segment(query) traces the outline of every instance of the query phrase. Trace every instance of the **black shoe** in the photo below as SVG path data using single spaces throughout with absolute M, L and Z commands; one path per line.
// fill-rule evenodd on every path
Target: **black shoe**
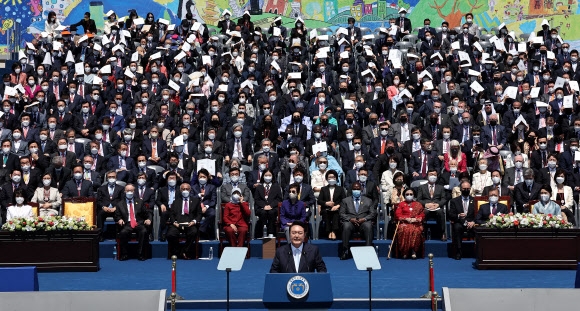
M 138 259 L 140 261 L 144 261 L 147 259 L 143 256 L 139 256 Z
M 349 259 L 349 252 L 347 251 L 345 251 L 340 258 L 340 260 L 345 260 Z
M 455 260 L 461 260 L 462 256 L 461 257 L 461 253 L 457 253 L 455 257 Z
M 119 260 L 120 261 L 124 261 L 128 260 L 128 256 L 126 255 L 124 255 L 120 257 Z
M 158 239 L 162 242 L 165 242 L 166 240 L 166 235 L 164 234 L 162 234 L 160 239 Z

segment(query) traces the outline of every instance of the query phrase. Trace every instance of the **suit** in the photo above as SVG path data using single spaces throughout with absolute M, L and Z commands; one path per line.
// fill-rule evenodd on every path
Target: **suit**
M 201 200 L 197 196 L 190 195 L 190 197 L 186 199 L 188 210 L 186 214 L 184 199 L 180 198 L 175 200 L 173 206 L 170 211 L 170 218 L 169 222 L 172 224 L 168 227 L 167 236 L 171 255 L 184 254 L 187 256 L 192 245 L 196 239 L 198 231 L 198 227 L 202 218 Z M 179 244 L 179 236 L 182 231 L 186 236 L 186 242 L 184 248 L 180 251 L 178 250 Z M 191 226 L 180 224 L 190 223 L 195 221 L 195 224 Z M 178 228 L 173 224 L 179 223 Z
M 151 139 L 146 139 L 143 141 L 142 148 L 143 154 L 148 158 L 147 165 L 156 165 L 165 166 L 165 160 L 167 157 L 167 145 L 165 141 L 159 138 L 156 143 L 156 151 L 157 155 L 160 159 L 159 162 L 155 162 L 151 161 L 152 151 L 153 150 L 152 143 Z
M 209 182 L 204 186 L 204 192 L 202 195 L 201 186 L 199 183 L 196 183 L 191 186 L 191 195 L 199 197 L 206 210 L 203 214 L 205 221 L 200 225 L 199 230 L 203 233 L 207 233 L 211 237 L 213 237 L 215 225 L 214 223 L 215 217 L 215 208 L 217 201 L 217 187 Z
M 437 210 L 431 211 L 425 208 L 425 216 L 430 218 L 435 217 L 437 222 L 441 229 L 441 232 L 445 232 L 445 217 L 444 210 L 448 201 L 447 195 L 448 195 L 443 186 L 436 184 L 434 185 L 433 196 L 431 196 L 430 191 L 430 184 L 429 183 L 419 186 L 417 192 L 417 201 L 421 203 L 424 207 L 428 203 L 436 203 L 440 206 Z
M 499 191 L 499 196 L 511 196 L 512 193 L 511 192 L 508 187 L 500 184 L 498 184 L 497 187 L 493 185 L 485 187 L 482 193 L 482 196 L 488 196 L 489 191 L 497 188 Z
M 92 189 L 92 182 L 87 180 L 81 179 L 80 190 L 78 189 L 76 180 L 73 179 L 66 182 L 62 190 L 62 196 L 65 200 L 66 198 L 81 197 L 95 197 Z
M 355 198 L 351 196 L 346 196 L 341 202 L 339 212 L 342 223 L 342 240 L 343 252 L 347 251 L 349 247 L 349 240 L 353 231 L 361 232 L 364 236 L 366 246 L 371 246 L 373 237 L 372 226 L 372 222 L 377 215 L 375 206 L 372 204 L 372 200 L 364 195 L 360 197 L 358 212 L 356 208 Z M 357 226 L 349 221 L 353 218 L 359 219 L 364 218 L 365 222 Z
M 113 156 L 109 158 L 107 165 L 108 170 L 117 170 L 117 180 L 126 182 L 130 182 L 132 176 L 131 172 L 135 170 L 136 167 L 133 159 L 129 157 L 124 158 L 125 162 L 125 166 L 126 170 L 119 170 L 121 167 L 120 160 L 121 156 Z
M 220 188 L 220 195 L 221 201 L 222 203 L 226 203 L 231 201 L 231 197 L 234 187 L 232 183 L 223 183 Z M 239 189 L 246 202 L 250 202 L 249 201 L 251 197 L 251 191 L 249 187 L 244 183 L 242 183 L 238 182 L 235 188 Z
M 114 213 L 105 212 L 104 207 L 116 208 L 118 204 L 122 199 L 124 195 L 124 187 L 116 184 L 114 185 L 112 195 L 110 195 L 109 188 L 109 183 L 101 186 L 97 189 L 97 198 L 96 202 L 97 216 L 97 224 L 98 228 L 104 228 L 104 222 L 107 217 L 112 217 Z
M 122 259 L 127 256 L 127 249 L 128 241 L 132 233 L 137 233 L 138 245 L 138 255 L 140 259 L 144 257 L 143 248 L 148 239 L 146 239 L 147 233 L 147 229 L 145 223 L 146 220 L 152 221 L 152 216 L 148 209 L 144 206 L 142 201 L 138 199 L 134 199 L 130 201 L 133 206 L 133 213 L 136 222 L 136 226 L 132 228 L 130 216 L 131 215 L 130 206 L 126 199 L 122 198 L 119 202 L 114 214 L 114 219 L 117 224 L 119 220 L 123 220 L 124 224 L 119 226 L 120 231 L 118 235 L 120 240 L 120 258 Z
M 482 204 L 479 209 L 475 219 L 475 223 L 481 225 L 485 224 L 489 218 L 491 214 L 492 210 L 490 203 L 485 203 L 487 204 Z M 506 205 L 501 203 L 497 203 L 496 210 L 494 214 L 494 215 L 501 214 L 507 214 L 509 213 L 509 209 Z
M 273 235 L 277 233 L 276 224 L 278 213 L 278 204 L 282 202 L 283 198 L 280 186 L 276 183 L 271 183 L 268 192 L 266 189 L 266 184 L 259 184 L 254 191 L 255 211 L 256 215 L 260 218 L 258 228 L 262 228 L 266 224 L 268 233 Z M 272 208 L 269 210 L 263 209 L 268 205 Z
M 523 205 L 527 204 L 531 201 L 540 200 L 540 190 L 542 185 L 536 182 L 532 183 L 531 192 L 530 189 L 525 182 L 521 182 L 515 186 L 514 196 L 515 206 L 518 213 L 526 212 L 530 212 L 530 207 L 524 208 Z
M 52 166 L 48 168 L 46 172 L 50 174 L 52 183 L 51 182 L 51 187 L 57 188 L 61 193 L 64 186 L 66 182 L 70 180 L 72 175 L 72 170 L 66 167 L 62 167 L 59 172 L 55 168 L 55 167 Z
M 71 172 L 73 168 L 80 160 L 73 152 L 65 151 L 64 154 L 63 160 L 64 164 L 63 166 L 71 170 Z M 61 152 L 59 150 L 58 152 L 51 154 L 51 158 L 55 157 L 56 156 L 61 156 Z
M 428 152 L 424 156 L 423 154 L 422 150 L 412 153 L 411 158 L 409 165 L 409 172 L 411 175 L 414 173 L 420 174 L 418 176 L 413 178 L 414 180 L 423 179 L 427 179 L 427 175 L 423 176 L 422 173 L 423 156 L 427 157 L 427 168 L 424 169 L 426 175 L 430 169 L 434 169 L 440 172 L 440 161 L 437 156 L 435 152 Z
M 320 272 L 324 273 L 327 272 L 326 266 L 320 254 L 317 246 L 306 243 L 302 243 L 302 252 L 300 257 L 300 261 L 297 272 L 296 267 L 293 254 L 292 255 L 293 248 L 291 243 L 290 243 L 277 249 L 273 262 L 270 269 L 270 273 L 301 273 Z
M 465 204 L 463 196 L 459 196 L 451 200 L 449 211 L 449 218 L 451 222 L 453 222 L 452 226 L 453 236 L 453 244 L 456 248 L 457 251 L 460 255 L 463 233 L 466 229 L 466 222 L 475 222 L 475 207 L 473 197 L 469 196 L 467 198 L 467 204 Z M 459 217 L 459 214 L 463 213 L 466 212 L 464 217 Z M 467 213 L 465 210 L 465 206 L 463 205 L 467 205 Z

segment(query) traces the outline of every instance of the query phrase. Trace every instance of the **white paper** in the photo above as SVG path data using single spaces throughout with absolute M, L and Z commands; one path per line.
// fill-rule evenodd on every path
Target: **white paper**
M 575 154 L 574 158 L 576 162 L 577 161 L 580 161 L 580 151 L 576 151 Z
M 563 108 L 573 108 L 573 95 L 567 95 L 569 96 L 564 96 L 563 101 Z
M 570 88 L 575 91 L 577 92 L 580 91 L 579 85 L 577 81 L 573 80 L 572 79 L 569 83 Z
M 390 49 L 389 51 L 388 60 L 390 60 L 392 64 L 393 68 L 400 68 L 402 65 L 401 61 L 402 55 L 401 51 L 397 49 Z
M 521 113 L 517 119 L 516 118 L 515 124 L 516 126 L 521 123 L 525 124 L 527 127 L 528 125 L 525 119 Z
M 504 43 L 502 40 L 498 40 L 494 42 L 494 44 L 497 50 L 504 51 L 506 50 Z
M 199 170 L 203 168 L 209 171 L 210 175 L 215 176 L 215 172 L 216 168 L 215 169 L 216 161 L 217 160 L 211 159 L 201 159 L 197 161 L 197 172 L 199 172 Z
M 462 51 L 458 51 L 458 54 L 460 61 L 468 61 L 470 65 L 471 63 L 470 58 L 468 54 L 468 53 Z
M 202 61 L 203 65 L 210 65 L 211 63 L 211 57 L 206 55 L 203 55 L 202 57 Z
M 565 83 L 565 79 L 564 79 L 561 77 L 557 77 L 556 81 L 555 82 L 554 89 L 561 87 L 563 87 Z
M 327 146 L 326 142 L 322 142 L 320 143 L 319 143 L 312 145 L 312 154 L 316 155 L 318 152 L 323 153 L 323 152 L 327 152 Z
M 75 73 L 78 75 L 84 75 L 84 63 L 82 62 L 78 63 L 76 63 L 75 66 Z
M 484 90 L 484 89 L 478 81 L 473 81 L 475 82 L 471 83 L 470 88 L 472 89 L 477 93 L 483 92 Z
M 456 41 L 451 44 L 451 49 L 456 50 L 460 50 L 460 45 L 459 41 Z
M 431 80 L 429 81 L 427 81 L 423 83 L 424 89 L 427 90 L 432 90 L 433 88 L 433 84 Z
M 538 98 L 539 96 L 539 95 L 541 88 L 539 87 L 533 87 L 530 92 L 530 93 L 531 98 Z
M 143 25 L 145 21 L 144 20 L 143 18 L 137 18 L 133 20 L 133 23 L 138 26 L 139 25 Z
M 523 61 L 518 62 L 518 66 L 517 64 L 519 70 L 522 71 L 528 70 L 527 69 Z
M 132 79 L 136 76 L 131 71 L 129 67 L 128 66 L 124 72 L 124 75 Z
M 518 87 L 512 86 L 508 86 L 504 91 L 503 95 L 509 97 L 507 98 L 516 99 L 518 90 Z

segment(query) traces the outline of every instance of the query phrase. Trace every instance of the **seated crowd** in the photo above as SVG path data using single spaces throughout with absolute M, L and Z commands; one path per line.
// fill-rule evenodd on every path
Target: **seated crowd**
M 580 189 L 580 117 L 577 110 L 579 77 L 578 55 L 546 20 L 528 41 L 517 37 L 502 24 L 496 33 L 483 34 L 468 13 L 464 24 L 454 29 L 445 21 L 436 29 L 427 18 L 420 30 L 413 30 L 403 8 L 398 18 L 390 20 L 389 26 L 364 35 L 351 17 L 346 28 L 339 28 L 331 35 L 306 28 L 300 17 L 287 29 L 277 18 L 266 30 L 254 25 L 248 12 L 235 23 L 226 9 L 216 31 L 188 16 L 175 26 L 149 12 L 142 20 L 134 10 L 123 22 L 109 11 L 102 35 L 94 33 L 89 12 L 84 20 L 61 32 L 54 12 L 48 15 L 45 33 L 25 45 L 0 87 L 3 108 L 0 118 L 2 156 L 0 203 L 2 220 L 32 215 L 28 202 L 39 203 L 39 215 L 59 215 L 65 198 L 96 197 L 97 226 L 104 230 L 107 217 L 113 217 L 124 246 L 132 233 L 137 233 L 141 248 L 151 235 L 154 206 L 160 211 L 159 239 L 169 241 L 170 252 L 187 258 L 195 238 L 216 239 L 220 229 L 231 246 L 243 246 L 252 226 L 256 236 L 288 234 L 291 222 L 316 220 L 320 225 L 323 238 L 343 240 L 341 258 L 348 258 L 349 241 L 355 232 L 371 246 L 382 207 L 398 223 L 397 247 L 398 256 L 417 258 L 424 235 L 423 222 L 434 218 L 444 242 L 446 220 L 452 223 L 453 243 L 460 259 L 462 233 L 486 222 L 490 214 L 514 212 L 553 213 L 574 222 L 575 205 Z M 488 196 L 489 203 L 475 212 L 473 197 Z M 84 34 L 70 34 L 78 25 L 88 25 Z M 499 197 L 510 197 L 511 207 L 498 202 Z M 179 247 L 180 234 L 186 237 L 185 247 Z M 123 247 L 120 258 L 127 258 Z

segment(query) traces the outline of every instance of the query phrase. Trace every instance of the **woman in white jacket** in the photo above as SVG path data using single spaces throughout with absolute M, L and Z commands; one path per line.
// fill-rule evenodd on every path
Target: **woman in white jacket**
M 58 33 L 59 32 L 55 29 L 61 26 L 61 25 L 59 21 L 56 17 L 56 13 L 54 11 L 50 11 L 48 14 L 47 20 L 45 22 L 45 32 L 47 32 L 49 36 L 50 40 L 52 40 Z
M 552 186 L 552 193 L 551 200 L 557 203 L 561 208 L 562 213 L 566 214 L 568 221 L 573 224 L 576 225 L 574 217 L 572 211 L 574 206 L 573 189 L 565 184 L 567 183 L 566 171 L 562 169 L 558 169 L 554 176 L 555 185 Z
M 43 187 L 38 187 L 35 191 L 33 197 L 31 201 L 39 204 L 39 216 L 45 217 L 48 216 L 57 216 L 61 207 L 62 203 L 62 199 L 60 194 L 57 188 L 51 187 L 51 175 L 47 173 L 42 176 Z

